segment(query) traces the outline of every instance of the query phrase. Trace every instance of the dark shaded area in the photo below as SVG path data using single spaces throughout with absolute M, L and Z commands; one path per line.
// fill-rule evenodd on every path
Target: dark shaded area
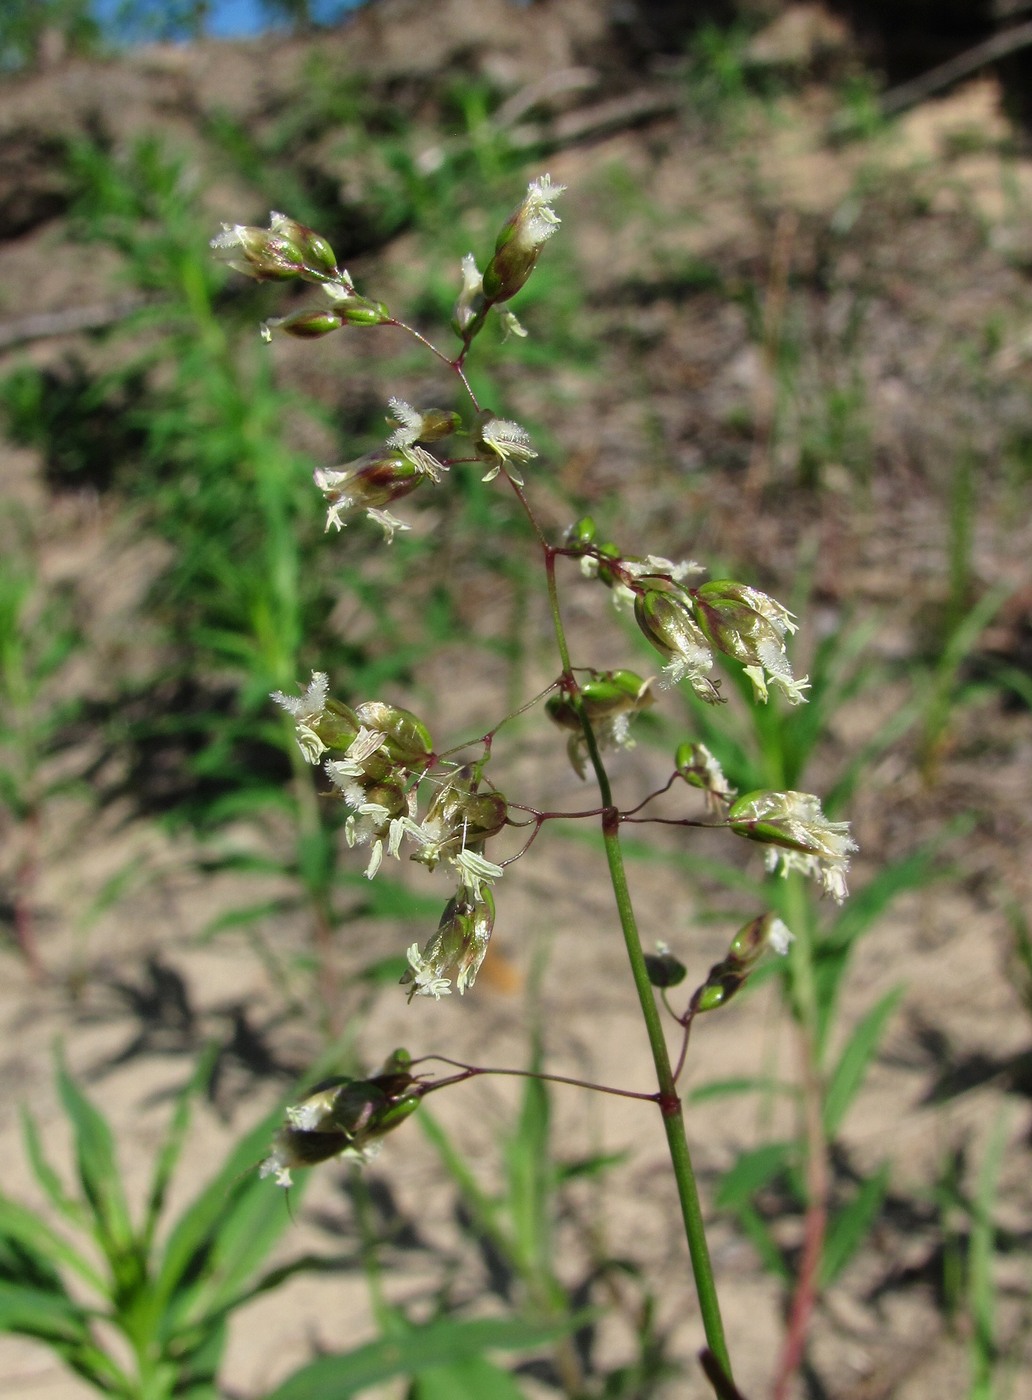
M 901 82 L 939 64 L 988 37 L 998 26 L 991 0 L 830 0 L 829 8 L 844 17 L 858 36 L 869 58 L 882 70 L 890 84 Z
M 1004 707 L 1013 711 L 1022 708 L 1032 709 L 1032 585 L 1017 590 L 1006 600 L 980 640 L 980 644 L 966 664 L 966 672 L 974 679 L 999 686 Z
M 931 1072 L 933 1077 L 920 1102 L 926 1106 L 942 1104 L 972 1090 L 992 1085 L 1024 1098 L 1032 1099 L 1032 1048 L 1012 1056 L 993 1056 L 980 1051 L 967 1051 L 957 1048 L 941 1028 L 918 1018 L 912 1018 L 912 1032 L 920 1066 Z
M 875 70 L 889 87 L 912 80 L 1032 18 L 1032 8 L 1018 0 L 825 0 L 826 8 L 846 21 L 857 41 L 863 63 Z M 675 0 L 640 0 L 612 8 L 611 33 L 613 45 L 610 57 L 629 74 L 655 60 L 680 56 L 690 49 L 698 32 L 709 25 L 724 29 L 740 22 L 755 29 L 793 7 L 790 0 L 777 5 L 714 0 L 688 6 Z M 1012 114 L 1026 124 L 1032 119 L 1032 50 L 1029 46 L 992 64 L 1000 76 Z
M 253 1014 L 243 1001 L 227 1001 L 202 1014 L 197 1010 L 189 983 L 178 969 L 158 955 L 150 955 L 138 979 L 113 979 L 107 984 L 113 998 L 111 1008 L 86 1015 L 84 1020 L 103 1023 L 128 1021 L 131 1029 L 123 1046 L 95 1065 L 90 1078 L 99 1079 L 133 1061 L 146 1057 L 189 1060 L 191 1068 L 205 1045 L 214 1041 L 219 1047 L 205 1091 L 207 1100 L 223 1114 L 244 1097 L 253 1084 L 275 1078 L 288 1083 L 299 1076 L 303 1067 L 278 1055 L 271 1044 L 285 1016 L 271 1017 L 262 1025 L 254 1024 Z M 178 1090 L 162 1092 L 161 1098 L 174 1098 Z
M 438 1246 L 430 1243 L 420 1231 L 418 1224 L 404 1213 L 386 1175 L 369 1174 L 361 1178 L 350 1172 L 340 1182 L 341 1193 L 348 1202 L 352 1212 L 356 1211 L 358 1195 L 362 1196 L 361 1207 L 371 1213 L 374 1229 L 374 1237 L 396 1249 L 408 1252 L 428 1251 L 437 1252 Z
M 911 0 L 827 0 L 830 8 L 847 20 L 858 40 L 864 61 L 880 72 L 889 87 L 912 80 L 972 49 L 983 42 L 1032 18 L 1032 11 L 1019 0 Z M 993 64 L 1004 87 L 1007 104 L 1013 116 L 1027 125 L 1032 117 L 1032 47 L 1025 47 Z
M 63 164 L 63 142 L 33 129 L 5 132 L 0 149 L 0 227 L 5 238 L 15 238 L 65 213 L 70 202 Z
M 688 45 L 693 34 L 706 25 L 729 26 L 739 17 L 741 7 L 732 0 L 700 0 L 696 3 L 685 4 L 683 0 L 635 0 L 635 3 L 611 6 L 613 35 L 618 52 L 632 67 L 645 58 L 657 55 L 681 55 Z
M 863 63 L 876 71 L 890 88 L 916 78 L 991 39 L 1032 19 L 1032 9 L 1020 0 L 824 0 L 828 9 L 846 21 L 857 41 Z M 790 0 L 774 5 L 712 2 L 692 4 L 639 1 L 613 8 L 612 31 L 617 57 L 631 70 L 656 58 L 682 55 L 704 26 L 726 27 L 743 22 L 752 28 L 793 7 Z M 992 64 L 1004 85 L 1007 103 L 1013 115 L 1027 125 L 1032 117 L 1032 49 L 1029 45 Z
M 121 369 L 112 375 L 99 374 L 73 354 L 58 368 L 19 367 L 0 382 L 0 410 L 10 439 L 22 446 L 33 447 L 41 453 L 45 482 L 52 491 L 90 489 L 101 493 L 110 489 L 119 474 L 140 457 L 148 439 L 143 424 L 143 404 L 146 395 L 145 374 L 137 369 Z
M 984 1207 L 960 1184 L 971 1178 L 969 1155 L 964 1144 L 952 1149 L 942 1167 L 933 1198 L 926 1203 L 891 1193 L 884 1202 L 882 1252 L 888 1263 L 882 1277 L 864 1294 L 868 1302 L 878 1305 L 898 1291 L 917 1288 L 931 1290 L 939 1310 L 949 1316 L 959 1304 L 955 1295 L 957 1262 L 970 1260 L 972 1249 L 972 1222 L 979 1220 Z M 1025 1256 L 1032 1242 L 1032 1231 L 994 1227 L 994 1249 L 1001 1255 Z M 893 1251 L 907 1245 L 910 1263 L 893 1258 Z M 922 1242 L 915 1259 L 913 1243 Z
M 258 737 L 259 719 L 239 713 L 239 696 L 234 687 L 207 683 L 193 673 L 143 685 L 139 690 L 87 706 L 81 716 L 82 738 L 105 736 L 101 750 L 85 775 L 100 806 L 127 801 L 130 817 L 174 815 L 183 824 L 204 827 L 213 806 L 227 795 L 284 785 L 291 775 L 290 762 L 283 749 Z
M 377 198 L 350 199 L 339 180 L 307 155 L 325 135 L 328 120 L 333 121 L 334 102 L 330 95 L 321 102 L 313 98 L 307 107 L 274 102 L 267 115 L 273 131 L 259 136 L 223 113 L 203 123 L 204 134 L 235 168 L 245 172 L 255 189 L 263 192 L 267 204 L 289 206 L 295 217 L 326 235 L 342 265 L 379 250 L 403 226 L 386 215 Z M 364 92 L 355 97 L 355 108 L 342 115 L 342 132 L 359 123 L 366 140 L 381 140 L 389 134 L 388 121 L 380 116 L 383 105 Z M 254 292 L 249 287 L 244 294 L 230 282 L 222 297 L 248 298 L 243 314 L 254 321 Z M 394 128 L 400 127 L 410 106 L 391 107 Z M 298 288 L 296 294 L 308 296 L 308 290 Z

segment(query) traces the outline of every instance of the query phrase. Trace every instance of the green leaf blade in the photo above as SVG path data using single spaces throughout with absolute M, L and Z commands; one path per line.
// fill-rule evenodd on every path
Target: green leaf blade
M 411 1400 L 524 1400 L 524 1395 L 511 1375 L 483 1357 L 475 1357 L 443 1367 L 434 1368 L 419 1375 L 412 1389 Z
M 850 1202 L 835 1214 L 826 1233 L 819 1272 L 819 1282 L 822 1290 L 834 1283 L 860 1247 L 872 1228 L 885 1198 L 889 1179 L 889 1168 L 886 1163 L 871 1177 L 864 1182 Z
M 267 1397 L 271 1400 L 342 1400 L 397 1377 L 419 1375 L 439 1367 L 449 1367 L 480 1356 L 487 1350 L 529 1350 L 545 1346 L 582 1324 L 584 1318 L 568 1318 L 559 1323 L 537 1324 L 519 1319 L 482 1319 L 470 1321 L 442 1319 L 391 1338 L 381 1338 L 343 1354 L 320 1358 L 297 1371 Z
M 827 1083 L 823 1112 L 825 1133 L 830 1140 L 834 1139 L 857 1093 L 878 1050 L 887 1022 L 895 1010 L 904 992 L 903 986 L 896 986 L 884 995 L 861 1020 L 850 1036 Z
M 105 1118 L 81 1091 L 63 1063 L 59 1063 L 57 1080 L 61 1099 L 74 1131 L 77 1168 L 82 1190 L 93 1214 L 94 1232 L 117 1277 L 136 1253 L 136 1242 L 118 1166 L 113 1135 Z
M 7 1198 L 0 1196 L 0 1241 L 14 1243 L 40 1260 L 41 1265 L 51 1268 L 56 1264 L 62 1264 L 76 1274 L 93 1289 L 103 1295 L 105 1288 L 104 1281 L 87 1260 L 34 1212 Z

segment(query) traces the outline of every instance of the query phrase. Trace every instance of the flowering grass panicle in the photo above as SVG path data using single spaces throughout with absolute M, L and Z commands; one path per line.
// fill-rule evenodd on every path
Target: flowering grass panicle
M 473 466 L 484 484 L 506 492 L 542 565 L 559 667 L 543 692 L 504 716 L 489 732 L 438 753 L 420 717 L 383 699 L 349 704 L 331 697 L 329 676 L 317 671 L 300 695 L 272 697 L 292 720 L 301 754 L 322 776 L 323 796 L 343 803 L 346 844 L 369 849 L 365 875 L 374 879 L 386 857 L 410 859 L 431 875 L 443 871 L 453 884 L 435 930 L 408 943 L 401 983 L 411 1001 L 435 1002 L 473 988 L 492 939 L 496 913 L 494 888 L 552 822 L 598 821 L 618 920 L 655 1069 L 656 1091 L 638 1095 L 660 1107 L 712 1365 L 726 1395 L 733 1393 L 731 1371 L 677 1087 L 694 1017 L 726 1005 L 768 953 L 792 960 L 792 934 L 772 909 L 744 923 L 681 1012 L 669 1000 L 686 976 L 691 954 L 644 954 L 624 868 L 620 829 L 626 823 L 721 829 L 763 845 L 769 871 L 810 875 L 838 902 L 845 898 L 850 855 L 857 849 L 846 822 L 828 820 L 816 795 L 801 792 L 753 791 L 739 797 L 708 744 L 688 737 L 679 744 L 665 781 L 624 808 L 617 804 L 603 754 L 619 755 L 634 745 L 633 730 L 657 700 L 652 679 L 630 668 L 573 666 L 560 599 L 560 564 L 573 560 L 575 575 L 604 585 L 618 605 L 632 604 L 638 631 L 661 658 L 663 687 L 686 685 L 708 705 L 722 702 L 718 666 L 740 667 L 761 703 L 776 689 L 792 706 L 805 702 L 808 680 L 795 678 L 787 652 L 797 620 L 778 600 L 748 584 L 725 577 L 699 583 L 700 564 L 655 553 L 624 551 L 584 515 L 555 542 L 537 514 L 520 470 L 539 456 L 525 427 L 478 400 L 463 366 L 492 316 L 503 332 L 525 334 L 507 304 L 524 286 L 560 222 L 553 207 L 565 188 L 542 174 L 502 225 L 486 261 L 464 256 L 451 325 L 459 349 L 452 355 L 388 312 L 383 303 L 360 296 L 324 238 L 283 215 L 273 214 L 268 231 L 228 224 L 212 243 L 219 257 L 257 281 L 299 279 L 323 286 L 331 305 L 269 322 L 266 329 L 315 338 L 336 330 L 406 334 L 455 374 L 456 407 L 419 408 L 393 394 L 386 440 L 342 467 L 317 467 L 313 480 L 327 502 L 327 531 L 364 515 L 391 537 L 406 526 L 391 513 L 396 502 L 431 490 L 444 503 L 456 473 Z M 378 1077 L 330 1081 L 292 1107 L 260 1171 L 286 1186 L 292 1169 L 343 1155 L 365 1160 L 431 1089 L 451 1082 L 412 1078 L 407 1057 L 397 1058 Z M 578 773 L 598 784 L 598 806 L 566 812 L 509 800 L 489 779 L 488 770 L 502 726 L 538 704 L 566 736 L 568 757 Z M 672 1062 L 662 1018 L 666 1012 L 683 1040 L 680 1058 Z M 653 801 L 665 796 L 676 812 L 653 817 Z M 701 793 L 707 819 L 692 814 L 692 795 Z

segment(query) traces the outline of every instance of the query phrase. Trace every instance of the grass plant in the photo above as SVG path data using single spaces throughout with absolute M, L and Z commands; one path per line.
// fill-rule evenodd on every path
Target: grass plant
M 969 682 L 965 665 L 1003 594 L 974 599 L 974 460 L 960 457 L 949 482 L 949 592 L 936 656 L 912 668 L 912 696 L 865 745 L 828 762 L 826 741 L 841 713 L 886 679 L 868 653 L 873 631 L 846 617 L 812 649 L 805 693 L 786 660 L 793 616 L 765 592 L 725 577 L 701 585 L 693 570 L 582 517 L 563 535 L 544 523 L 563 489 L 550 482 L 547 512 L 538 500 L 544 461 L 561 453 L 562 428 L 494 416 L 521 380 L 544 379 L 561 408 L 566 365 L 591 375 L 600 358 L 571 262 L 563 260 L 546 179 L 503 222 L 502 205 L 518 164 L 490 84 L 455 90 L 432 146 L 364 87 L 314 70 L 302 101 L 260 143 L 224 116 L 210 129 L 224 161 L 297 218 L 227 228 L 219 251 L 255 283 L 244 293 L 226 291 L 214 273 L 186 169 L 151 140 L 120 160 L 90 144 L 73 149 L 78 245 L 116 248 L 133 291 L 149 299 L 116 334 L 133 352 L 117 369 L 19 370 L 2 388 L 9 419 L 22 440 L 43 448 L 53 479 L 115 493 L 165 553 L 147 608 L 162 628 L 155 668 L 108 698 L 144 774 L 170 757 L 181 778 L 165 817 L 200 837 L 198 869 L 262 881 L 252 898 L 212 912 L 202 937 L 241 934 L 264 963 L 290 1014 L 336 1051 L 330 1070 L 350 1069 L 374 997 L 399 978 L 413 1002 L 414 1037 L 434 1043 L 433 1000 L 472 987 L 522 854 L 539 839 L 602 856 L 633 998 L 654 1060 L 654 1082 L 632 1090 L 555 1074 L 537 1027 L 520 1069 L 426 1056 L 323 1088 L 301 1085 L 286 1113 L 250 1132 L 178 1221 L 163 1228 L 164 1200 L 207 1062 L 176 1109 L 141 1222 L 129 1217 L 107 1125 L 62 1068 L 59 1086 L 75 1134 L 80 1189 L 69 1194 L 43 1155 L 41 1132 L 27 1119 L 26 1145 L 48 1207 L 39 1213 L 0 1198 L 0 1327 L 38 1338 L 100 1392 L 139 1398 L 218 1395 L 226 1326 L 250 1297 L 333 1262 L 309 1257 L 268 1267 L 291 1216 L 269 1180 L 340 1156 L 365 1158 L 415 1107 L 429 1151 L 456 1194 L 464 1243 L 504 1276 L 486 1319 L 460 1289 L 397 1304 L 361 1177 L 352 1185 L 376 1337 L 309 1363 L 271 1390 L 271 1400 L 356 1394 L 403 1382 L 407 1400 L 515 1400 L 525 1372 L 574 1400 L 647 1400 L 677 1372 L 661 1317 L 665 1281 L 598 1246 L 575 1279 L 557 1241 L 572 1185 L 607 1181 L 620 1162 L 599 1153 L 562 1161 L 553 1142 L 553 1093 L 621 1093 L 658 1118 L 683 1219 L 685 1256 L 698 1290 L 704 1373 L 717 1396 L 735 1397 L 732 1363 L 744 1344 L 725 1332 L 707 1237 L 710 1208 L 729 1214 L 781 1287 L 787 1324 L 773 1392 L 787 1398 L 806 1368 L 812 1319 L 882 1222 L 893 1163 L 858 1165 L 848 1147 L 850 1117 L 900 1007 L 901 986 L 845 1006 L 855 955 L 892 901 L 939 878 L 936 842 L 886 862 L 844 903 L 813 905 L 806 876 L 843 898 L 851 841 L 842 816 L 873 766 L 911 729 L 930 786 L 968 701 L 987 687 Z M 787 459 L 814 498 L 826 490 L 830 461 L 848 468 L 844 490 L 869 489 L 874 450 L 859 348 L 868 305 L 859 302 L 834 345 L 818 347 L 790 304 L 774 326 L 757 292 L 744 297 L 775 388 L 762 474 Z M 69 713 L 46 697 L 78 642 L 60 612 L 40 614 L 39 584 L 28 567 L 3 575 L 6 803 L 28 832 L 52 795 L 42 776 Z M 974 1200 L 954 1189 L 943 1234 L 953 1239 L 956 1309 L 968 1328 L 972 1396 L 996 1395 L 1004 1346 L 992 1270 L 1002 1128 L 988 1146 Z M 281 384 L 272 352 L 238 334 L 263 316 L 280 349 L 290 336 L 390 340 L 393 352 L 360 365 L 386 389 L 314 411 Z M 775 980 L 796 1063 L 735 1079 L 706 1076 L 705 1019 L 732 997 Z M 631 891 L 652 864 L 670 867 L 699 892 L 705 920 L 741 925 L 708 975 L 639 929 Z M 491 1072 L 518 1077 L 522 1090 L 488 1185 L 424 1099 Z M 698 1180 L 683 1106 L 747 1094 L 788 1108 L 713 1181 Z M 756 106 L 744 32 L 702 31 L 690 64 L 688 106 L 730 130 Z M 464 678 L 506 666 L 504 714 L 483 731 L 443 735 L 422 664 L 444 645 L 458 650 Z M 595 587 L 632 609 L 631 643 L 665 668 L 663 684 L 590 664 L 571 600 Z M 497 786 L 500 753 L 560 741 L 594 788 L 569 812 Z M 425 244 L 393 278 L 411 305 L 403 317 L 355 288 L 329 248 L 343 237 L 349 257 L 400 236 Z M 332 199 L 311 170 L 295 177 L 289 154 L 333 112 L 362 188 Z M 662 751 L 668 780 L 631 803 L 612 794 L 631 732 Z M 539 591 L 554 633 L 547 688 L 532 696 L 524 678 L 536 665 L 521 629 Z M 486 578 L 508 621 L 484 637 L 462 604 L 464 580 Z M 463 291 L 445 270 L 492 223 L 500 230 L 483 272 L 466 267 Z M 598 1343 L 618 1313 L 636 1335 L 635 1353 L 618 1365 L 597 1359 Z M 714 853 L 721 832 L 760 846 L 777 879 Z M 452 888 L 436 898 L 389 874 L 402 850 Z M 721 271 L 670 252 L 673 282 L 727 292 Z M 330 289 L 319 307 L 272 301 L 279 280 Z M 368 923 L 424 928 L 407 949 L 368 937 Z M 1027 921 L 1016 905 L 1011 920 L 1017 966 L 1030 965 Z M 355 460 L 311 474 L 311 457 L 345 443 Z M 805 559 L 791 601 L 805 622 L 811 611 Z M 870 118 L 866 88 L 850 98 L 852 135 Z M 343 980 L 337 954 L 362 940 L 361 967 Z M 1027 700 L 1027 676 L 1001 667 L 995 680 Z M 279 927 L 305 925 L 303 952 L 285 952 Z M 130 1344 L 132 1364 L 102 1341 L 109 1324 Z M 369 542 L 369 524 L 397 533 L 389 550 Z M 392 515 L 396 499 L 416 514 L 409 536 Z M 656 461 L 673 460 L 656 416 Z M 516 292 L 526 340 L 507 314 Z M 512 1371 L 501 1352 L 534 1358 Z
M 0 548 L 5 560 L 0 573 L 0 801 L 10 824 L 13 867 L 10 877 L 10 918 L 12 937 L 33 975 L 41 976 L 44 964 L 37 932 L 36 893 L 43 827 L 50 802 L 76 785 L 75 777 L 54 770 L 54 758 L 78 706 L 64 685 L 67 667 L 82 641 L 68 590 L 44 586 L 37 573 L 31 529 L 15 510 L 1 521 Z
M 124 1400 L 215 1400 L 228 1327 L 236 1311 L 298 1274 L 340 1268 L 340 1260 L 307 1254 L 265 1268 L 268 1255 L 292 1223 L 287 1209 L 270 1209 L 266 1187 L 254 1170 L 281 1111 L 277 1110 L 236 1143 L 220 1168 L 172 1222 L 164 1221 L 167 1197 L 189 1133 L 191 1104 L 212 1070 L 215 1049 L 203 1055 L 176 1103 L 170 1125 L 155 1157 L 144 1210 L 136 1221 L 128 1205 L 110 1125 L 59 1062 L 56 1085 L 73 1133 L 77 1183 L 71 1191 L 46 1156 L 41 1128 L 30 1112 L 24 1114 L 25 1146 L 36 1182 L 61 1226 L 54 1229 L 43 1216 L 0 1193 L 0 1330 L 39 1340 L 96 1392 Z M 442 1318 L 414 1326 L 399 1309 L 387 1309 L 381 1317 L 380 1339 L 301 1367 L 269 1394 L 277 1400 L 356 1395 L 399 1376 L 414 1375 L 419 1396 L 476 1394 L 506 1400 L 518 1392 L 485 1352 L 539 1348 L 566 1330 L 570 1323 Z
M 235 1309 L 307 1264 L 304 1260 L 261 1275 L 261 1264 L 286 1227 L 286 1216 L 271 1211 L 252 1169 L 271 1128 L 267 1121 L 238 1142 L 216 1175 L 195 1197 L 160 1240 L 167 1194 L 188 1133 L 191 1103 L 212 1064 L 207 1055 L 178 1101 L 166 1136 L 155 1158 L 143 1213 L 134 1221 L 127 1202 L 110 1125 L 60 1063 L 56 1083 L 73 1133 L 77 1185 L 71 1191 L 46 1156 L 42 1130 L 31 1112 L 24 1115 L 25 1145 L 35 1180 L 60 1227 L 6 1196 L 0 1197 L 0 1323 L 4 1330 L 37 1339 L 52 1349 L 68 1368 L 102 1394 L 132 1400 L 158 1400 L 171 1396 L 213 1397 L 229 1318 Z

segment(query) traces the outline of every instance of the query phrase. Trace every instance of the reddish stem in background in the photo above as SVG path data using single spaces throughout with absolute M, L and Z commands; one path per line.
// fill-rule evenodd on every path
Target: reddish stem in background
M 810 1321 L 818 1296 L 818 1276 L 826 1233 L 829 1184 L 828 1157 L 822 1117 L 822 1092 L 816 1065 L 813 1041 L 808 1028 L 800 1025 L 798 1035 L 804 1091 L 807 1149 L 807 1203 L 804 1221 L 803 1249 L 773 1392 L 773 1400 L 787 1400 L 792 1383 L 802 1363 Z
M 675 1084 L 683 1070 L 686 1061 L 689 1045 L 690 1035 L 695 1013 L 691 1008 L 681 1017 L 674 1016 L 683 1027 L 682 1042 L 673 1073 Z M 674 1015 L 664 995 L 664 1003 L 669 1011 Z

